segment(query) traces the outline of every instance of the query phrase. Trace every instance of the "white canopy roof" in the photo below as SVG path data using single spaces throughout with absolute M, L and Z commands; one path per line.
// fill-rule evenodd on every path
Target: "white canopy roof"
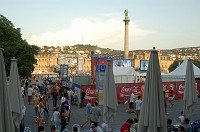
M 122 75 L 136 75 L 136 72 L 133 67 L 113 67 L 113 73 L 115 76 Z
M 187 65 L 188 58 L 187 57 L 179 67 L 178 67 L 173 71 L 168 74 L 164 75 L 162 75 L 162 78 L 177 78 L 184 79 L 185 78 Z M 200 78 L 200 69 L 196 66 L 193 64 L 193 66 L 195 78 Z

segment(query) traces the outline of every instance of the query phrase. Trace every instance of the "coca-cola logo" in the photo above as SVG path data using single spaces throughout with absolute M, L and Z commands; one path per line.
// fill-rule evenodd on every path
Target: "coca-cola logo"
M 167 89 L 167 85 L 163 85 L 163 91 L 166 91 Z
M 98 91 L 95 89 L 87 88 L 86 91 L 87 96 L 89 94 L 97 94 Z
M 138 86 L 126 87 L 125 86 L 121 88 L 121 93 L 130 93 L 131 91 L 136 92 L 138 91 Z
M 184 90 L 184 85 L 182 84 L 179 85 L 179 90 Z

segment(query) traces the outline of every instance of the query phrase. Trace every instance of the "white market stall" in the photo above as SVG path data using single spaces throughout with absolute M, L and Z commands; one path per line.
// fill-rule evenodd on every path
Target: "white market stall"
M 168 82 L 172 81 L 170 82 L 174 81 L 172 82 L 177 81 L 184 81 L 186 73 L 186 70 L 188 59 L 187 57 L 180 66 L 179 66 L 173 71 L 168 74 L 162 75 L 162 81 L 164 82 Z M 199 68 L 193 64 L 194 74 L 195 78 L 200 78 L 200 68 Z

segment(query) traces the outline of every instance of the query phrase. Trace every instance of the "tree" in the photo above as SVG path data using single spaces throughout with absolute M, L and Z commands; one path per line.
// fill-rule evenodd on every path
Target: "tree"
M 183 61 L 183 60 L 176 59 L 170 66 L 168 69 L 170 73 L 171 72 L 177 68 Z
M 21 36 L 20 28 L 15 28 L 11 21 L 10 21 L 5 17 L 2 15 L 0 15 L 0 48 L 2 48 L 4 49 L 3 53 L 5 62 L 6 70 L 7 75 L 9 76 L 10 72 L 10 67 L 11 63 L 10 58 L 11 60 L 14 56 L 17 60 L 19 75 L 21 78 L 25 78 L 30 77 L 34 69 L 34 64 L 38 63 L 37 62 L 37 61 L 34 57 L 38 52 L 39 51 L 39 47 L 34 45 L 30 45 L 26 42 L 27 41 L 22 39 L 22 34 Z
M 200 61 L 198 59 L 194 59 L 193 61 L 192 59 L 192 63 L 199 68 L 200 68 Z

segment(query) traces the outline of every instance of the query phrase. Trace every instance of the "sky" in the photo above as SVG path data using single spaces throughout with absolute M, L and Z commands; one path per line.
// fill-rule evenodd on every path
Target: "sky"
M 129 25 L 129 50 L 146 49 L 152 49 L 152 47 L 156 47 L 156 49 L 169 49 L 187 47 L 196 47 L 200 46 L 200 0 L 70 0 L 1 0 L 0 9 L 0 14 L 4 16 L 12 22 L 16 28 L 21 28 L 21 32 L 22 36 L 29 44 L 41 46 L 47 45 L 48 46 L 71 46 L 77 44 L 87 44 L 96 45 L 99 47 L 120 50 L 124 50 L 124 43 L 125 25 L 124 20 L 125 15 L 123 10 L 128 9 L 128 15 L 130 20 Z

